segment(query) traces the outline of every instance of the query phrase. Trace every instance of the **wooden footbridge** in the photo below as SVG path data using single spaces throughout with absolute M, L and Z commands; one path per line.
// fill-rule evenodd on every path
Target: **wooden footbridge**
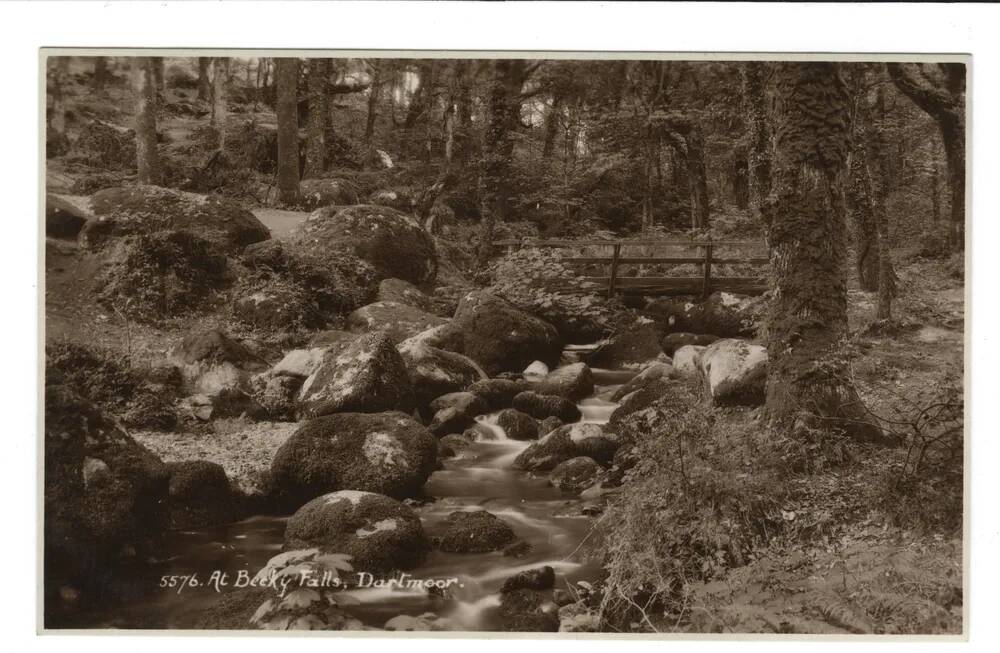
M 608 253 L 601 255 L 578 255 L 562 257 L 561 263 L 586 269 L 605 265 L 606 273 L 601 276 L 582 276 L 583 281 L 606 287 L 608 295 L 707 295 L 717 290 L 750 295 L 759 295 L 766 291 L 769 261 L 766 244 L 762 241 L 717 240 L 524 240 L 500 240 L 494 244 L 512 250 L 519 247 L 559 248 L 587 252 L 594 249 Z M 650 267 L 662 274 L 665 267 L 696 265 L 700 273 L 695 276 L 644 276 Z M 750 274 L 732 277 L 732 266 L 738 266 L 741 271 L 749 270 Z M 712 274 L 724 265 L 719 276 Z

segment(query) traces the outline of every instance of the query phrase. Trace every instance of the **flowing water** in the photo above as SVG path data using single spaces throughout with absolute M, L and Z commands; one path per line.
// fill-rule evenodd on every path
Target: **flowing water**
M 433 473 L 423 488 L 431 501 L 415 508 L 429 537 L 440 534 L 448 515 L 457 510 L 486 509 L 507 522 L 531 550 L 519 557 L 504 556 L 502 552 L 457 554 L 432 550 L 421 566 L 407 572 L 415 579 L 458 579 L 444 597 L 423 590 L 362 588 L 347 591 L 359 601 L 347 610 L 367 625 L 380 627 L 399 614 L 419 615 L 429 611 L 448 619 L 455 630 L 496 630 L 498 590 L 505 579 L 520 571 L 546 565 L 555 568 L 558 588 L 582 580 L 594 581 L 600 572 L 598 564 L 582 561 L 579 550 L 592 531 L 593 518 L 582 514 L 583 499 L 550 486 L 547 475 L 536 476 L 511 468 L 513 461 L 531 442 L 510 440 L 496 422 L 496 413 L 476 418 L 491 435 L 473 443 L 456 458 L 443 460 L 443 469 Z M 115 611 L 113 625 L 129 628 L 192 628 L 201 612 L 218 600 L 214 589 L 205 585 L 215 570 L 225 571 L 234 579 L 242 569 L 252 576 L 281 550 L 288 516 L 256 516 L 239 522 L 192 531 L 173 531 L 167 535 L 166 558 L 157 564 L 152 576 L 197 573 L 201 587 L 178 590 L 161 589 Z M 617 405 L 607 399 L 631 374 L 594 369 L 596 385 L 594 395 L 579 402 L 583 422 L 606 423 Z

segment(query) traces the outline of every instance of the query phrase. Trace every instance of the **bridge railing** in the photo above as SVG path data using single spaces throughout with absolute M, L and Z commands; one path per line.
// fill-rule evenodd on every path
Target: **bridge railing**
M 527 247 L 585 249 L 595 247 L 610 248 L 610 256 L 581 256 L 563 257 L 562 262 L 573 266 L 606 265 L 607 276 L 582 276 L 583 281 L 606 286 L 609 297 L 619 294 L 654 295 L 706 295 L 719 290 L 743 294 L 760 294 L 766 291 L 768 286 L 766 277 L 769 258 L 753 251 L 766 251 L 766 244 L 762 241 L 718 240 L 595 240 L 525 239 L 496 241 L 495 245 L 508 248 Z M 621 276 L 621 265 L 682 265 L 693 264 L 701 267 L 699 276 Z M 713 276 L 713 265 L 746 265 L 760 270 L 759 274 L 748 276 Z M 657 250 L 678 249 L 693 251 L 690 255 L 662 256 L 651 254 Z M 623 256 L 622 251 L 626 248 L 643 250 L 642 256 L 631 253 Z M 736 251 L 718 256 L 720 248 Z

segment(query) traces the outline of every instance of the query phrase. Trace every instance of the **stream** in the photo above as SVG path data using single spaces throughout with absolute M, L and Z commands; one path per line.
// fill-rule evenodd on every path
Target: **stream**
M 368 588 L 345 590 L 359 602 L 344 609 L 367 625 L 380 628 L 394 616 L 433 613 L 448 620 L 453 630 L 486 631 L 498 629 L 499 589 L 505 579 L 521 571 L 545 565 L 555 568 L 557 588 L 580 581 L 595 581 L 600 575 L 600 563 L 582 561 L 578 552 L 591 530 L 595 518 L 583 514 L 584 499 L 551 486 L 545 473 L 537 477 L 511 467 L 515 458 L 531 441 L 510 440 L 496 422 L 496 412 L 476 418 L 494 437 L 474 442 L 456 457 L 443 460 L 443 469 L 434 472 L 423 487 L 428 502 L 414 507 L 429 538 L 442 532 L 448 514 L 463 509 L 485 509 L 507 522 L 531 550 L 519 557 L 506 556 L 500 551 L 485 553 L 447 553 L 433 549 L 420 566 L 407 572 L 415 579 L 459 579 L 445 597 L 422 590 Z M 180 591 L 159 588 L 116 610 L 112 622 L 103 625 L 124 628 L 193 628 L 200 614 L 218 599 L 215 591 L 204 585 L 215 570 L 227 571 L 232 578 L 242 569 L 253 575 L 281 550 L 288 516 L 260 515 L 229 524 L 188 531 L 172 531 L 166 534 L 165 554 L 150 575 L 156 580 L 162 575 L 197 573 L 201 586 Z M 594 369 L 595 392 L 579 403 L 583 422 L 606 423 L 617 405 L 608 399 L 632 373 Z M 574 360 L 572 351 L 565 359 Z

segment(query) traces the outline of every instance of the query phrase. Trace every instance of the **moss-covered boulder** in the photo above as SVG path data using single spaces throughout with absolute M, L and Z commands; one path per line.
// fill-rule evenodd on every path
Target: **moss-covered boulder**
M 515 440 L 536 440 L 539 436 L 539 426 L 537 421 L 530 416 L 515 409 L 511 408 L 500 411 L 496 418 L 497 425 L 503 428 L 508 438 Z
M 696 364 L 709 399 L 713 405 L 761 405 L 764 401 L 768 359 L 766 348 L 740 339 L 724 339 L 707 346 L 698 358 Z
M 335 256 L 344 252 L 352 254 L 374 266 L 383 278 L 394 277 L 417 284 L 430 284 L 435 280 L 438 264 L 434 242 L 413 216 L 387 207 L 371 205 L 357 205 L 348 207 L 326 207 L 314 211 L 292 236 L 291 241 L 296 247 L 326 256 Z
M 677 372 L 671 364 L 662 362 L 655 362 L 647 366 L 630 380 L 620 386 L 612 395 L 612 401 L 618 402 L 628 395 L 640 389 L 650 383 L 657 380 L 664 379 L 674 379 L 680 377 L 680 373 Z
M 500 602 L 500 627 L 503 631 L 512 632 L 557 632 L 559 628 L 558 608 L 551 597 L 551 591 L 543 592 L 527 589 L 516 589 L 501 593 Z
M 578 406 L 574 403 L 561 397 L 553 395 L 543 395 L 533 391 L 526 391 L 514 396 L 512 403 L 513 408 L 540 420 L 555 416 L 565 423 L 575 422 L 581 418 L 582 414 Z
M 471 445 L 472 441 L 463 434 L 456 434 L 448 434 L 440 438 L 439 443 L 439 458 L 452 458 L 457 457 Z
M 758 328 L 765 304 L 761 297 L 748 297 L 721 291 L 716 291 L 703 301 L 693 298 L 659 298 L 648 303 L 644 312 L 657 322 L 658 327 L 663 333 L 684 332 L 699 334 L 712 334 L 722 337 L 738 337 L 753 336 Z
M 480 553 L 501 550 L 517 538 L 513 530 L 506 522 L 484 510 L 454 511 L 447 518 L 443 534 L 432 539 L 437 548 L 445 552 L 458 553 Z
M 317 179 L 305 179 L 300 182 L 300 203 L 303 209 L 310 211 L 329 206 L 339 206 L 354 205 L 358 203 L 357 189 L 349 182 L 339 179 L 319 178 Z
M 414 199 L 412 194 L 408 189 L 398 188 L 396 189 L 382 189 L 374 191 L 369 195 L 368 202 L 372 204 L 391 208 L 408 213 L 412 211 L 414 206 Z
M 285 534 L 285 550 L 317 548 L 324 552 L 351 555 L 350 563 L 356 572 L 376 573 L 413 568 L 422 561 L 429 547 L 419 518 L 410 508 L 389 497 L 374 493 L 357 491 L 340 491 L 317 497 L 300 508 L 289 520 Z
M 457 392 L 444 395 L 430 402 L 429 409 L 434 414 L 428 427 L 430 431 L 439 437 L 453 433 L 460 433 L 475 423 L 475 417 L 488 412 L 488 407 L 485 401 L 477 395 L 467 392 Z
M 170 361 L 180 369 L 187 391 L 192 397 L 189 402 L 196 417 L 206 420 L 222 417 L 233 417 L 245 414 L 251 417 L 261 417 L 263 412 L 260 406 L 253 400 L 250 380 L 252 375 L 265 369 L 267 364 L 242 344 L 230 338 L 220 330 L 210 329 L 189 334 L 170 352 Z
M 390 278 L 382 281 L 379 285 L 377 298 L 379 302 L 392 302 L 409 305 L 426 312 L 432 312 L 435 308 L 433 299 L 411 283 L 400 279 Z
M 591 395 L 594 390 L 594 377 L 589 367 L 584 363 L 574 363 L 556 369 L 545 376 L 534 386 L 534 390 L 540 394 L 547 395 L 556 395 L 572 401 L 578 401 Z
M 377 273 L 373 267 L 354 256 L 344 253 L 338 256 L 320 255 L 309 248 L 297 247 L 273 240 L 250 245 L 244 252 L 242 261 L 246 269 L 238 282 L 233 301 L 233 314 L 237 320 L 253 328 L 268 330 L 295 330 L 323 328 L 342 319 L 348 313 L 372 300 L 377 289 Z
M 661 345 L 664 352 L 672 357 L 677 350 L 686 345 L 707 346 L 720 339 L 719 336 L 708 334 L 698 334 L 687 332 L 677 332 L 667 334 L 663 339 Z
M 416 307 L 396 302 L 379 301 L 361 307 L 349 314 L 347 320 L 348 327 L 357 332 L 384 331 L 394 343 L 399 343 L 428 329 L 443 325 L 447 320 Z
M 467 390 L 482 397 L 488 404 L 493 411 L 511 407 L 515 396 L 529 389 L 529 384 L 521 380 L 515 380 L 495 378 L 480 380 L 468 386 Z
M 519 372 L 535 360 L 541 360 L 552 368 L 558 362 L 562 348 L 562 340 L 552 325 L 521 310 L 509 302 L 487 292 L 475 291 L 465 295 L 459 304 L 452 323 L 454 328 L 461 337 L 460 351 L 480 364 L 488 373 L 493 374 L 503 371 Z
M 384 333 L 374 333 L 359 337 L 347 347 L 328 351 L 319 367 L 304 381 L 299 398 L 299 414 L 306 418 L 341 412 L 360 412 L 375 413 L 385 411 L 398 410 L 409 413 L 415 408 L 415 400 L 410 378 L 402 358 L 389 338 Z
M 110 418 L 93 404 L 63 385 L 47 385 L 45 395 L 44 452 L 44 511 L 45 591 L 57 591 L 66 584 L 78 588 L 102 584 L 114 576 L 114 571 L 124 560 L 150 553 L 149 542 L 166 529 L 169 471 L 160 459 L 134 440 Z
M 270 238 L 270 232 L 252 213 L 230 199 L 219 196 L 203 196 L 155 186 L 141 185 L 106 189 L 92 195 L 90 209 L 97 218 L 87 222 L 80 234 L 81 241 L 86 247 L 97 248 L 111 240 L 132 234 L 146 234 L 166 230 L 184 230 L 215 244 L 228 253 L 237 253 L 248 245 Z
M 436 397 L 449 393 L 463 390 L 481 378 L 482 374 L 477 365 L 466 356 L 436 348 L 412 338 L 400 343 L 398 349 L 410 379 L 417 405 L 422 410 Z
M 177 529 L 190 529 L 231 522 L 237 517 L 237 507 L 236 500 L 224 469 L 218 464 L 205 460 L 198 460 L 170 463 L 166 464 L 169 474 L 169 510 L 171 527 Z
M 598 463 L 588 456 L 579 456 L 562 462 L 553 469 L 550 475 L 550 483 L 559 489 L 564 491 L 578 493 L 596 483 L 603 469 Z
M 515 468 L 533 471 L 550 471 L 562 462 L 581 456 L 587 456 L 602 464 L 610 464 L 618 445 L 613 436 L 606 435 L 601 425 L 589 423 L 568 424 L 556 429 L 532 444 L 517 457 L 513 464 Z
M 605 341 L 593 352 L 586 356 L 585 361 L 594 368 L 617 369 L 634 368 L 657 358 L 662 352 L 660 341 L 662 332 L 653 324 L 646 320 L 634 324 L 627 328 L 619 330 Z
M 292 503 L 310 499 L 320 494 L 341 489 L 375 492 L 401 498 L 417 494 L 437 464 L 437 439 L 418 422 L 404 414 L 395 411 L 375 414 L 342 413 L 320 417 L 304 423 L 277 451 L 271 464 L 271 480 L 276 493 Z
M 98 302 L 109 309 L 121 313 L 138 322 L 155 324 L 172 318 L 211 312 L 223 303 L 224 293 L 231 285 L 233 277 L 228 259 L 218 245 L 186 230 L 165 230 L 149 233 L 140 233 L 119 238 L 103 250 L 103 264 L 94 283 Z

